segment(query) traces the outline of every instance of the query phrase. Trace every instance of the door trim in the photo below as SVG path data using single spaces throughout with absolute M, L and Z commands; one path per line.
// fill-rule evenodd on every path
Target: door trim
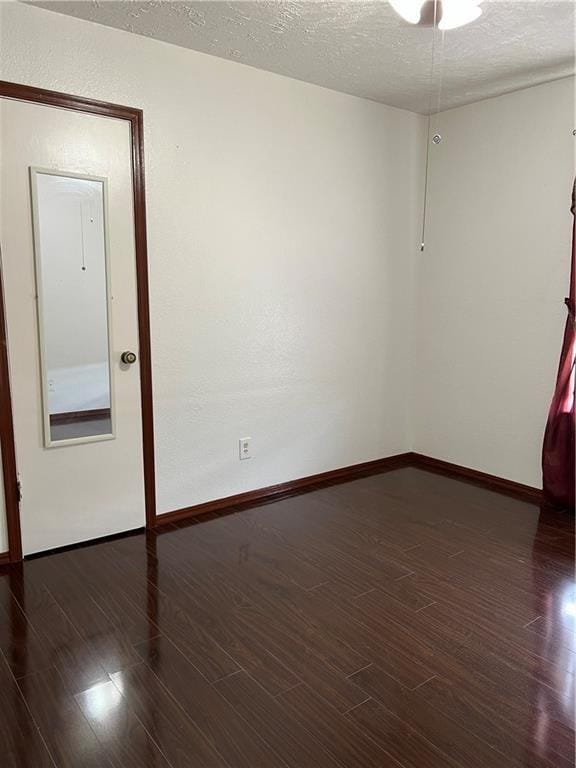
M 6 520 L 8 536 L 8 553 L 3 553 L 2 561 L 7 554 L 7 562 L 19 562 L 22 558 L 22 549 L 19 504 L 19 488 L 16 461 L 12 406 L 7 344 L 7 330 L 5 316 L 3 280 L 1 265 L 1 242 L 0 245 L 0 447 L 1 451 Z
M 0 80 L 0 97 L 130 121 L 131 143 L 138 321 L 139 335 L 140 382 L 143 444 L 143 466 L 146 524 L 147 529 L 156 525 L 155 471 L 151 357 L 145 192 L 143 112 L 139 109 Z M 6 326 L 1 273 L 0 276 L 0 440 L 9 546 L 9 562 L 19 562 L 22 557 L 18 483 L 10 386 Z

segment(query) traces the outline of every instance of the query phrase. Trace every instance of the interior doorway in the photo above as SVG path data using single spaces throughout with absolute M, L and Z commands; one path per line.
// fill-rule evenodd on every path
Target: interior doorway
M 2 195 L 0 229 L 3 299 L 0 322 L 0 384 L 3 396 L 0 406 L 0 428 L 10 562 L 32 554 L 155 523 L 154 461 L 142 132 L 141 111 L 6 83 L 0 83 L 2 187 L 11 193 Z

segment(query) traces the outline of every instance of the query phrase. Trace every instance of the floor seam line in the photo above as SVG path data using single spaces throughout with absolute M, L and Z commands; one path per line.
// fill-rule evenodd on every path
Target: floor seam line
M 241 666 L 240 668 L 228 674 L 216 679 L 216 680 L 211 681 L 211 684 L 214 685 L 229 678 L 238 674 L 245 671 Z
M 431 602 L 421 607 L 414 612 L 417 613 L 418 613 L 432 606 L 437 604 L 437 601 L 431 601 Z
M 410 690 L 410 692 L 414 692 L 425 685 L 430 682 L 438 676 L 435 673 L 434 675 L 431 676 L 431 677 L 424 681 L 419 684 Z
M 522 626 L 522 629 L 526 629 L 527 628 L 533 624 L 541 618 L 543 618 L 541 616 L 537 616 L 532 620 Z
M 416 574 L 416 572 L 412 572 L 405 574 L 393 580 L 395 582 L 397 582 L 411 576 Z
M 353 596 L 352 599 L 356 599 L 372 593 L 376 591 L 376 587 L 374 587 L 370 589 Z
M 351 707 L 347 710 L 342 713 L 344 715 L 348 715 L 348 714 L 364 704 L 372 700 L 372 696 L 368 696 L 366 699 Z
M 361 672 L 373 666 L 372 662 L 365 666 L 356 670 L 348 675 L 346 675 L 346 679 L 348 679 Z

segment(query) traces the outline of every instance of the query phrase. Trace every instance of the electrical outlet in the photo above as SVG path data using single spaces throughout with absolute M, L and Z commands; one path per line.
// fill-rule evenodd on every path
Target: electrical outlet
M 251 441 L 251 437 L 246 437 L 239 440 L 239 460 L 252 459 Z
M 48 391 L 51 392 L 55 392 L 56 390 L 55 385 L 55 381 L 52 379 L 48 379 Z

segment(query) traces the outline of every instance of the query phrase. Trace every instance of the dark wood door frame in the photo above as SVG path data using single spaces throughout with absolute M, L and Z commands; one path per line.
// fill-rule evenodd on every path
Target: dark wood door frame
M 137 300 L 139 335 L 140 375 L 146 527 L 153 528 L 156 522 L 154 442 L 148 276 L 143 131 L 143 110 L 0 80 L 0 97 L 50 106 L 129 121 L 131 129 L 131 146 L 137 285 Z M 9 562 L 19 562 L 22 557 L 18 483 L 10 386 L 6 322 L 3 297 L 2 276 L 0 268 L 0 442 L 9 546 Z

